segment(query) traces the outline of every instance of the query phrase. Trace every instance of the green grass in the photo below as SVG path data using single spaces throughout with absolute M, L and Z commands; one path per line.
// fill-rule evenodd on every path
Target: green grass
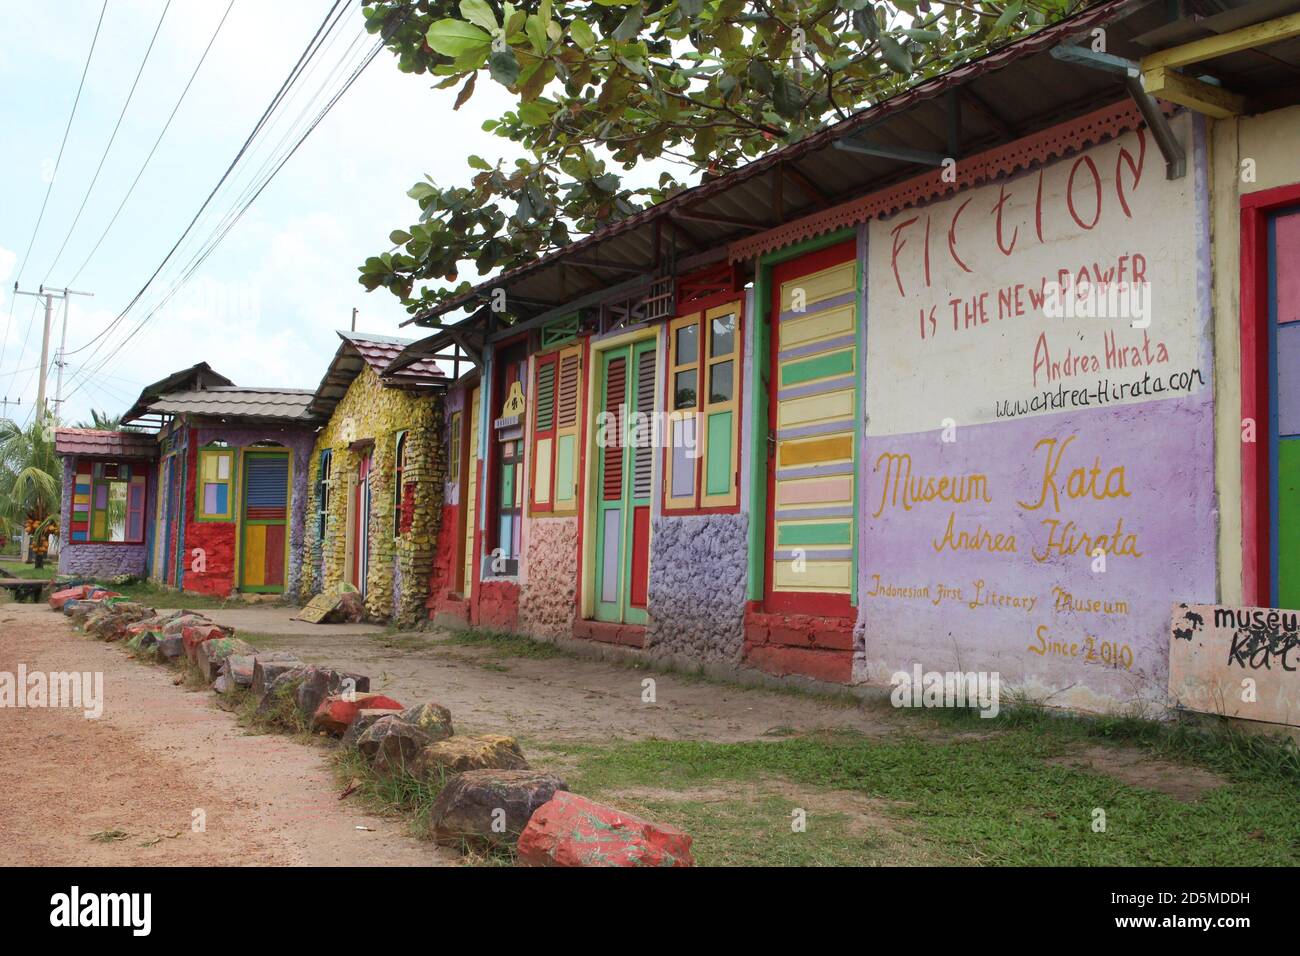
M 152 606 L 167 609 L 206 610 L 249 606 L 237 598 L 231 600 L 202 594 L 180 591 L 160 586 L 151 581 L 138 581 L 128 584 L 111 586 L 113 590 L 132 600 Z
M 572 790 L 596 798 L 642 787 L 666 797 L 644 803 L 659 819 L 684 826 L 693 836 L 698 864 L 873 863 L 920 859 L 959 864 L 1002 865 L 1249 865 L 1294 866 L 1300 863 L 1300 826 L 1293 813 L 1297 784 L 1284 759 L 1226 759 L 1225 743 L 1188 744 L 1182 757 L 1229 773 L 1227 785 L 1204 792 L 1197 803 L 1183 803 L 1162 793 L 1130 786 L 1104 774 L 1047 763 L 1094 735 L 1069 720 L 1048 717 L 1061 727 L 1012 724 L 979 740 L 935 741 L 904 732 L 887 738 L 870 738 L 847 732 L 822 733 L 790 739 L 727 744 L 691 741 L 642 741 L 603 746 L 553 744 L 550 749 L 577 763 L 563 772 Z M 881 812 L 899 824 L 895 833 L 875 827 L 865 839 L 849 839 L 844 822 L 810 811 L 806 833 L 790 833 L 790 813 L 798 796 L 766 796 L 763 789 L 775 779 L 815 794 L 849 790 L 878 801 Z M 709 801 L 671 799 L 671 791 L 716 788 L 728 796 Z M 1093 831 L 1094 809 L 1105 811 L 1106 832 Z M 750 800 L 729 797 L 748 784 L 760 795 Z
M 561 649 L 552 644 L 532 639 L 526 636 L 505 632 L 458 630 L 438 642 L 445 645 L 461 646 L 485 650 L 488 658 L 497 660 L 511 658 L 550 659 L 569 656 Z
M 24 564 L 16 559 L 0 561 L 0 576 L 5 576 L 36 580 L 49 580 L 57 574 L 57 560 L 48 562 L 44 568 L 38 569 L 30 564 Z

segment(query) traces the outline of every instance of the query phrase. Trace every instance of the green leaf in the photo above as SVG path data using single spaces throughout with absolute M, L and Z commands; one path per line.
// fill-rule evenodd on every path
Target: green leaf
M 453 19 L 444 19 L 434 23 L 428 30 L 426 38 L 429 45 L 436 53 L 455 58 L 490 45 L 491 37 L 485 32 L 472 24 Z
M 796 119 L 802 109 L 802 98 L 797 85 L 783 75 L 776 78 L 773 90 L 773 103 L 779 115 L 786 119 Z
M 474 155 L 470 155 L 467 160 L 469 167 L 480 170 L 491 170 L 491 165 L 481 157 Z
M 489 58 L 489 70 L 493 79 L 504 86 L 513 87 L 520 75 L 520 66 L 512 48 L 506 47 L 502 50 L 494 51 Z
M 903 75 L 911 75 L 914 69 L 912 59 L 908 51 L 891 36 L 887 34 L 883 34 L 878 38 L 883 58 L 890 69 Z
M 629 11 L 610 36 L 618 42 L 626 42 L 637 36 L 643 25 L 643 19 L 641 10 L 639 6 Z
M 534 126 L 546 125 L 550 120 L 550 116 L 544 107 L 535 102 L 522 104 L 517 111 L 520 119 L 529 125 Z
M 1009 26 L 1019 15 L 1023 6 L 1023 0 L 1013 0 L 1003 11 L 994 24 L 993 31 L 997 32 L 1002 30 Z
M 576 19 L 569 24 L 570 35 L 576 44 L 585 51 L 590 51 L 596 44 L 595 34 L 585 21 Z
M 486 0 L 461 0 L 459 7 L 461 15 L 468 21 L 481 27 L 490 34 L 494 33 L 500 28 L 494 11 Z
M 750 62 L 748 69 L 748 78 L 751 85 L 761 93 L 768 94 L 773 90 L 774 76 L 768 64 L 756 59 Z
M 389 238 L 394 245 L 403 245 L 410 241 L 412 237 L 410 233 L 399 229 L 391 232 Z

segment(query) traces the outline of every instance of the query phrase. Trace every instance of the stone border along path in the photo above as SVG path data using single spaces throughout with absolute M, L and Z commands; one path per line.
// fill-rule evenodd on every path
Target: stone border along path
M 16 674 L 19 663 L 33 671 L 101 672 L 104 680 L 104 716 L 94 721 L 70 709 L 0 709 L 0 741 L 13 773 L 0 806 L 0 865 L 342 865 L 409 866 L 458 865 L 460 854 L 412 837 L 403 818 L 375 816 L 340 796 L 325 751 L 280 735 L 246 735 L 233 715 L 213 706 L 209 694 L 179 692 L 174 669 L 138 665 L 117 648 L 76 632 L 69 621 L 43 605 L 0 605 L 0 670 Z M 206 832 L 190 829 L 194 809 L 205 811 Z

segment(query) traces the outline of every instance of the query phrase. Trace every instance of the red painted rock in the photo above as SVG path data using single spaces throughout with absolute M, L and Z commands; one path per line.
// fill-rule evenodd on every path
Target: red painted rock
M 368 692 L 370 684 L 368 676 L 336 671 L 329 668 L 315 665 L 306 665 L 302 681 L 296 690 L 296 704 L 304 720 L 310 721 L 325 698 L 332 695 Z
M 86 585 L 81 585 L 58 591 L 52 594 L 49 600 L 50 609 L 61 611 L 69 600 L 81 600 L 86 598 L 90 591 L 90 587 Z
M 402 704 L 383 694 L 366 692 L 349 695 L 330 695 L 322 702 L 314 714 L 311 727 L 313 732 L 323 731 L 333 736 L 342 736 L 353 722 L 361 710 L 370 709 L 401 710 Z
M 197 650 L 199 645 L 209 640 L 225 638 L 234 631 L 226 629 L 214 624 L 209 623 L 195 626 L 185 626 L 182 630 L 183 644 L 187 658 L 194 663 L 197 659 Z
M 185 627 L 194 627 L 213 624 L 210 620 L 200 614 L 192 613 L 185 613 L 171 618 L 164 624 L 164 631 L 167 636 L 182 636 Z
M 595 867 L 606 866 L 694 866 L 690 850 L 692 838 L 679 828 L 651 822 L 567 792 L 557 792 L 551 800 L 537 809 L 520 835 L 517 846 L 519 862 L 531 866 Z

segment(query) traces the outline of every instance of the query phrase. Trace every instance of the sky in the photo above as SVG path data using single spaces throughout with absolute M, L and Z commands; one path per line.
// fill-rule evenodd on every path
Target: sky
M 31 296 L 12 297 L 16 278 L 24 290 L 71 287 L 94 295 L 69 297 L 63 424 L 88 420 L 92 408 L 123 413 L 144 385 L 203 360 L 239 385 L 316 388 L 339 344 L 334 329 L 347 329 L 356 307 L 358 331 L 415 337 L 419 330 L 398 328 L 407 314 L 388 291 L 365 292 L 355 279 L 364 258 L 389 249 L 388 233 L 417 219 L 419 207 L 404 193 L 426 173 L 442 186 L 469 181 L 468 154 L 514 157 L 513 145 L 481 130 L 481 123 L 510 105 L 509 93 L 482 77 L 472 101 L 455 113 L 455 90 L 435 91 L 431 77 L 401 73 L 387 50 L 380 53 L 172 301 L 95 375 L 87 375 L 147 314 L 241 193 L 296 120 L 348 49 L 356 55 L 373 40 L 360 37 L 363 20 L 357 0 L 333 42 L 252 159 L 247 172 L 218 194 L 195 234 L 119 328 L 90 346 L 144 285 L 224 172 L 328 11 L 331 0 L 238 0 L 139 184 L 97 252 L 86 259 L 130 186 L 222 16 L 228 0 L 173 0 L 110 150 L 106 148 L 167 0 L 110 0 L 36 240 L 25 258 L 77 90 L 103 0 L 59 0 L 54 4 L 0 0 L 0 398 L 23 406 L 0 406 L 0 414 L 24 421 L 36 397 L 43 311 Z M 60 338 L 63 305 L 56 299 L 51 358 Z M 92 191 L 87 192 L 101 158 L 104 164 Z

